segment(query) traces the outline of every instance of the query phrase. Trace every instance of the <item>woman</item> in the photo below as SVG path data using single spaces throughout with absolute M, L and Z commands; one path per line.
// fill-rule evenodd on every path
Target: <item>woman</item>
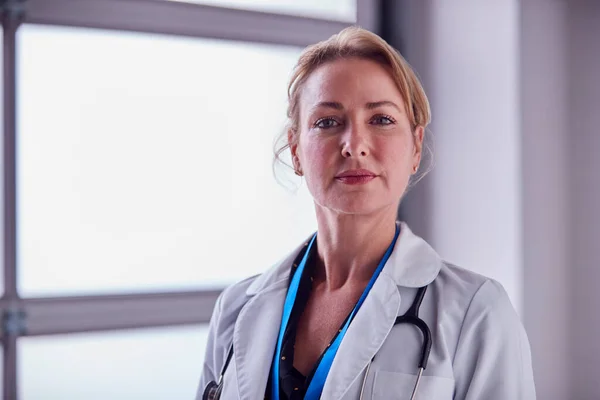
M 535 398 L 529 343 L 523 328 L 502 286 L 493 280 L 443 262 L 433 249 L 396 218 L 400 201 L 421 162 L 425 129 L 431 119 L 428 101 L 420 83 L 406 61 L 378 36 L 358 28 L 348 28 L 330 39 L 307 48 L 301 56 L 290 84 L 287 141 L 296 175 L 303 176 L 314 199 L 318 231 L 280 263 L 260 276 L 250 278 L 225 289 L 217 302 L 211 324 L 198 398 L 209 398 L 218 391 L 222 399 L 428 399 L 511 400 Z

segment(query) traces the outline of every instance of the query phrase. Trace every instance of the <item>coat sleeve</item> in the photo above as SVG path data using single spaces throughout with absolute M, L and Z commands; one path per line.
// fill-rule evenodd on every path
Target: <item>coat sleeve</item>
M 223 346 L 220 345 L 218 338 L 218 334 L 220 322 L 223 292 L 216 301 L 210 322 L 204 360 L 200 380 L 197 391 L 196 400 L 202 400 L 202 395 L 207 384 L 211 381 L 218 381 L 219 375 L 224 361 Z
M 459 400 L 536 400 L 530 348 L 525 330 L 503 287 L 497 281 L 487 280 L 478 290 L 473 297 L 466 313 L 461 330 L 453 363 L 456 387 L 454 399 Z

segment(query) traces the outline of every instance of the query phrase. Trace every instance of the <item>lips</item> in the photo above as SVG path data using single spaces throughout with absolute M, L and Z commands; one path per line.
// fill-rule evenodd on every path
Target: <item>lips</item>
M 340 182 L 346 184 L 354 185 L 361 184 L 365 184 L 369 182 L 377 177 L 377 175 L 371 171 L 364 169 L 356 169 L 354 170 L 348 170 L 341 173 L 336 176 L 335 179 Z

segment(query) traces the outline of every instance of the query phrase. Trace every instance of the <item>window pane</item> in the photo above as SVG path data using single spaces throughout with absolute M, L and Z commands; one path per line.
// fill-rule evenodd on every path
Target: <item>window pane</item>
M 345 21 L 346 22 L 355 22 L 357 13 L 356 0 L 171 0 L 192 3 L 199 3 L 216 6 L 269 12 L 311 17 L 322 19 Z
M 19 290 L 27 296 L 218 287 L 264 270 L 306 238 L 316 227 L 311 197 L 303 186 L 296 194 L 275 182 L 271 166 L 273 139 L 284 127 L 286 108 L 286 83 L 300 50 L 295 48 L 100 31 L 26 25 L 18 32 L 19 56 L 18 236 Z
M 65 400 L 121 400 L 142 399 L 151 400 L 194 399 L 203 363 L 208 330 L 207 326 L 195 326 L 100 333 L 20 338 L 18 343 L 19 369 L 19 398 L 30 400 L 60 399 Z

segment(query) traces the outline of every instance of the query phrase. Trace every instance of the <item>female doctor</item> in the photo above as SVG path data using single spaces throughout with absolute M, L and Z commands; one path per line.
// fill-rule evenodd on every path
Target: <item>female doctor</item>
M 276 157 L 289 148 L 295 173 L 303 177 L 314 200 L 318 231 L 268 271 L 227 288 L 218 299 L 210 325 L 208 343 L 197 399 L 275 400 L 318 399 L 520 400 L 535 399 L 530 349 L 526 333 L 502 286 L 498 282 L 442 261 L 435 251 L 405 224 L 396 222 L 398 205 L 421 163 L 425 130 L 430 120 L 429 104 L 421 85 L 408 63 L 379 36 L 358 28 L 348 28 L 327 40 L 307 48 L 300 57 L 289 85 L 289 125 L 285 142 Z

